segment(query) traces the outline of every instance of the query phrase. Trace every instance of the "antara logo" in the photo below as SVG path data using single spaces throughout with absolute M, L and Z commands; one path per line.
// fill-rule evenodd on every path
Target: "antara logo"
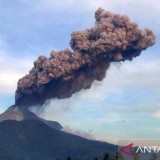
M 137 154 L 139 152 L 144 153 L 148 153 L 146 152 L 151 153 L 153 152 L 154 153 L 159 153 L 160 151 L 160 147 L 158 146 L 151 146 L 147 147 L 145 146 L 141 147 L 139 146 L 136 151 Z
M 132 149 L 133 143 L 132 143 L 128 145 L 121 148 L 120 147 L 120 152 L 121 152 L 133 158 L 134 158 L 134 155 Z M 129 150 L 129 151 L 128 152 L 128 150 Z
M 134 147 L 135 153 L 143 153 L 141 154 L 150 153 L 159 153 L 160 151 L 160 146 L 148 146 L 150 147 L 145 146 L 141 147 L 142 146 L 137 146 L 139 147 Z M 119 151 L 133 158 L 134 158 L 133 149 L 133 143 L 130 144 L 123 147 L 121 147 Z

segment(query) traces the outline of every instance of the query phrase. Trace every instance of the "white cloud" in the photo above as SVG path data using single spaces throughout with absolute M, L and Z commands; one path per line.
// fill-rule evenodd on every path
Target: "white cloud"
M 80 136 L 91 140 L 95 140 L 94 136 L 93 136 L 91 131 L 87 131 L 89 132 L 85 131 L 72 129 L 68 126 L 66 126 L 63 128 L 63 132 L 64 130 L 65 132 Z
M 46 102 L 43 112 L 40 113 L 40 116 L 46 119 L 55 120 L 59 121 L 62 125 L 67 126 L 69 125 L 72 129 L 73 133 L 78 130 L 85 133 L 92 129 L 93 136 L 99 140 L 103 140 L 115 143 L 120 139 L 124 139 L 131 138 L 131 135 L 124 134 L 122 137 L 120 134 L 123 134 L 123 130 L 113 134 L 113 128 L 127 129 L 128 123 L 131 123 L 132 126 L 134 122 L 137 118 L 142 123 L 147 115 L 150 119 L 153 115 L 156 117 L 160 118 L 160 111 L 157 111 L 159 107 L 158 103 L 155 99 L 155 96 L 160 98 L 158 92 L 160 93 L 160 80 L 158 75 L 160 75 L 160 63 L 158 60 L 150 61 L 142 61 L 141 58 L 131 62 L 126 62 L 122 64 L 112 64 L 110 68 L 107 72 L 107 75 L 103 82 L 96 82 L 91 89 L 85 90 L 73 95 L 70 99 L 56 100 L 52 100 L 47 104 Z M 124 103 L 128 97 L 126 97 L 122 94 L 126 92 L 126 88 L 132 91 L 140 92 L 140 96 L 138 100 L 131 103 L 129 100 L 129 106 Z M 149 99 L 145 99 L 143 93 L 149 89 L 156 95 L 151 95 Z M 112 103 L 106 101 L 107 96 L 113 94 L 113 92 L 115 97 L 110 97 L 113 99 Z M 134 137 L 134 133 L 130 133 Z M 125 121 L 127 123 L 122 123 Z M 140 91 L 144 90 L 144 92 Z M 121 103 L 123 104 L 121 107 Z M 137 117 L 135 120 L 135 116 Z
M 159 109 L 157 110 L 153 113 L 153 115 L 154 117 L 159 118 L 160 118 L 160 109 Z M 159 106 L 160 108 L 160 105 Z
M 128 0 L 119 1 L 115 0 L 109 1 L 111 0 L 84 0 L 86 1 L 78 0 L 61 0 L 57 1 L 47 0 L 40 0 L 35 3 L 35 1 L 22 1 L 26 4 L 29 5 L 34 9 L 32 10 L 37 12 L 39 11 L 50 12 L 61 11 L 63 14 L 63 11 L 67 12 L 71 12 L 82 13 L 80 12 L 86 13 L 87 17 L 91 11 L 94 15 L 95 10 L 100 7 L 102 7 L 108 10 L 119 13 L 124 14 L 126 14 L 134 20 L 144 27 L 150 27 L 156 31 L 158 34 L 159 30 L 160 20 L 159 16 L 160 12 L 160 4 L 159 0 L 140 0 L 142 1 L 136 0 L 132 1 Z M 65 16 L 64 14 L 64 18 L 65 20 Z
M 9 94 L 14 94 L 14 91 L 15 92 L 18 79 L 22 77 L 26 74 L 27 74 L 30 69 L 31 69 L 32 65 L 32 59 L 31 59 L 24 57 L 20 57 L 16 58 L 13 56 L 8 52 L 8 48 L 7 43 L 3 40 L 1 38 L 0 43 L 0 76 L 1 74 L 0 83 L 0 93 L 4 95 Z
M 56 120 L 64 115 L 64 113 L 70 110 L 72 104 L 70 102 L 72 101 L 73 104 L 73 100 L 75 99 L 59 99 L 61 100 L 56 99 L 54 100 L 49 100 L 44 104 L 40 110 L 33 106 L 32 108 L 31 106 L 31 110 L 37 114 L 45 119 L 52 120 Z
M 77 107 L 75 108 L 83 109 L 81 108 L 85 109 L 85 108 L 84 104 L 89 102 L 98 104 L 97 103 L 99 102 L 100 104 L 105 98 L 105 90 L 101 89 L 98 89 L 99 83 L 97 82 L 96 81 L 91 89 L 85 90 L 79 91 L 81 92 L 76 93 L 69 98 L 63 99 L 56 99 L 48 100 L 42 107 L 42 111 L 41 109 L 39 113 L 39 110 L 34 109 L 34 106 L 32 109 L 35 113 L 40 114 L 38 115 L 44 118 L 44 119 L 57 120 L 61 120 L 61 117 L 64 116 L 65 116 L 65 114 L 70 112 L 70 111 L 74 109 L 75 105 Z M 98 91 L 96 89 L 97 87 Z M 102 88 L 102 85 L 101 86 Z
M 142 1 L 137 0 L 133 1 L 127 0 L 119 1 L 115 0 L 109 1 L 111 0 L 87 0 L 83 1 L 79 0 L 58 0 L 60 1 L 47 0 L 31 1 L 21 0 L 24 4 L 29 5 L 29 6 L 38 8 L 39 6 L 39 10 L 48 10 L 59 9 L 59 10 L 63 9 L 68 10 L 68 8 L 78 11 L 78 9 L 88 10 L 88 9 L 95 10 L 99 7 L 103 7 L 109 10 L 114 10 L 127 11 L 129 10 L 132 12 L 134 8 L 138 10 L 135 10 L 135 13 L 141 11 L 149 10 L 148 6 L 150 6 L 150 10 L 154 10 L 155 12 L 159 12 L 160 7 L 159 3 L 160 4 L 159 0 L 153 0 L 155 1 L 149 0 L 140 0 Z M 143 7 L 144 3 L 146 7 Z M 148 11 L 148 15 L 150 14 Z M 152 14 L 154 14 L 153 12 Z M 141 16 L 140 14 L 139 16 Z M 80 8 L 77 8 L 78 7 Z
M 31 1 L 22 0 L 19 2 L 23 2 L 26 5 L 30 6 L 33 10 L 31 11 L 49 11 L 62 10 L 60 11 L 65 10 L 73 6 L 74 3 L 75 5 L 75 0 L 60 0 L 56 1 L 52 0 L 47 0 Z
M 159 89 L 158 86 L 160 86 L 160 77 L 157 75 L 160 75 L 160 62 L 156 60 L 149 61 L 149 58 L 148 61 L 142 61 L 144 62 L 138 61 L 134 62 L 134 61 L 130 63 L 131 62 L 126 62 L 121 65 L 120 68 L 118 68 L 113 64 L 108 72 L 108 75 L 104 82 L 104 85 L 111 91 L 121 90 L 129 87 L 134 89 L 135 87 L 140 89 L 144 88 Z
M 75 111 L 75 107 L 82 111 L 88 110 L 88 104 L 90 108 L 91 107 L 90 111 L 100 110 L 98 112 L 104 112 L 109 113 L 107 116 L 112 121 L 116 120 L 115 117 L 117 118 L 117 122 L 124 119 L 117 113 L 123 113 L 125 108 L 125 112 L 132 112 L 136 113 L 138 110 L 138 113 L 151 113 L 158 109 L 156 100 L 160 92 L 160 77 L 157 75 L 160 75 L 160 62 L 155 60 L 156 61 L 150 61 L 145 62 L 139 61 L 127 62 L 117 67 L 117 64 L 112 64 L 108 71 L 107 70 L 107 75 L 103 82 L 95 82 L 91 88 L 87 90 L 74 94 L 71 98 L 67 99 L 59 100 L 55 99 L 48 102 L 44 105 L 44 111 L 39 115 L 46 119 L 60 120 L 62 116 L 65 116 L 67 111 L 71 112 Z M 127 106 L 123 101 L 126 102 L 126 98 L 123 94 L 127 90 L 133 91 L 133 93 L 138 92 L 142 95 L 139 96 L 138 102 L 134 102 L 132 107 Z M 148 102 L 143 102 L 145 98 L 144 94 L 148 89 L 152 91 L 155 95 L 151 95 L 147 101 Z M 113 97 L 116 100 L 106 103 L 106 99 L 109 95 L 113 95 L 114 93 L 115 98 Z M 118 103 L 123 102 L 123 107 L 119 107 Z M 107 122 L 109 120 L 104 118 Z M 145 92 L 140 92 L 144 90 Z M 143 110 L 140 109 L 143 107 Z M 111 118 L 110 115 L 108 115 L 111 114 Z

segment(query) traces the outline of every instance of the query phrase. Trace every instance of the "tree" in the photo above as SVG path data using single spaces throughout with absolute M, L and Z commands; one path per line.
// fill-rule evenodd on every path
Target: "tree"
M 124 160 L 124 158 L 122 154 L 120 153 L 122 152 L 118 152 L 116 157 L 117 159 L 115 160 Z
M 108 154 L 107 152 L 104 156 L 104 159 L 102 160 L 109 160 L 110 158 L 109 152 Z
M 119 160 L 118 151 L 114 160 Z
M 136 152 L 136 150 L 138 149 L 134 148 L 133 153 L 134 157 L 133 160 L 140 160 L 140 152 Z
M 66 159 L 67 160 L 72 160 L 69 155 Z
M 155 153 L 153 153 L 151 159 L 149 160 L 158 160 L 158 155 Z

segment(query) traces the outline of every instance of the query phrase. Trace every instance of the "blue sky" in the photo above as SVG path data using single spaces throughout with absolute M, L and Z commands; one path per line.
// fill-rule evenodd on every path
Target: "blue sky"
M 0 89 L 0 112 L 3 112 L 9 106 L 14 103 L 14 92 L 16 88 L 17 80 L 28 72 L 31 68 L 34 60 L 41 54 L 48 56 L 52 49 L 57 50 L 69 48 L 70 35 L 72 31 L 82 30 L 91 27 L 94 23 L 94 12 L 98 7 L 102 7 L 108 10 L 122 14 L 128 15 L 130 19 L 138 23 L 142 29 L 147 27 L 153 30 L 157 36 L 157 41 L 155 45 L 142 53 L 143 54 L 132 62 L 116 63 L 112 64 L 110 68 L 107 72 L 107 75 L 103 82 L 95 82 L 93 86 L 90 90 L 85 91 L 75 94 L 72 98 L 63 100 L 53 100 L 47 103 L 43 113 L 38 113 L 43 117 L 47 119 L 57 120 L 69 130 L 73 132 L 92 135 L 95 139 L 104 140 L 115 143 L 119 140 L 124 139 L 160 139 L 160 129 L 158 128 L 160 121 L 160 53 L 159 55 L 160 47 L 160 4 L 159 0 L 125 0 L 121 1 L 113 0 L 87 0 L 83 1 L 79 0 L 61 0 L 57 1 L 51 0 L 0 0 Z

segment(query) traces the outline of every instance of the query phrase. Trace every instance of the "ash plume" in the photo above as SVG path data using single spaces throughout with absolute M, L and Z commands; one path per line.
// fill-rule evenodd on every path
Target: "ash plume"
M 51 51 L 51 54 L 49 58 L 43 56 L 39 56 L 37 60 L 34 62 L 34 66 L 29 73 L 18 81 L 18 83 L 15 98 L 15 105 L 30 107 L 29 106 L 38 104 L 42 105 L 47 99 L 56 98 L 69 98 L 75 93 L 81 90 L 90 88 L 94 80 L 102 81 L 104 79 L 105 75 L 110 63 L 114 61 L 120 61 L 131 60 L 135 57 L 139 56 L 142 50 L 144 50 L 155 43 L 156 38 L 154 34 L 151 30 L 147 29 L 141 30 L 136 23 L 131 22 L 128 17 L 106 11 L 100 7 L 95 13 L 95 26 L 89 29 L 82 31 L 73 32 L 71 35 L 70 45 L 72 50 L 67 49 L 59 51 Z

